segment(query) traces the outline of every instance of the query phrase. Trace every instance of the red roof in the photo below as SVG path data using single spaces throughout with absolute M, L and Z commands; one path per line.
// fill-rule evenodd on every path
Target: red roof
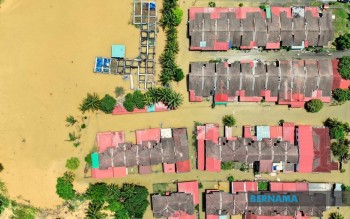
M 283 131 L 282 126 L 270 126 L 270 138 L 282 138 L 283 136 Z
M 95 178 L 99 179 L 108 178 L 119 178 L 126 177 L 127 175 L 127 168 L 125 167 L 109 167 L 109 168 L 105 170 L 97 169 L 99 168 L 93 169 L 92 170 L 92 177 Z
M 206 215 L 206 219 L 219 219 L 219 215 Z
M 293 192 L 304 191 L 308 191 L 308 183 L 302 182 L 270 182 L 270 191 L 273 192 Z
M 102 132 L 97 134 L 97 143 L 99 151 L 99 152 L 103 152 L 108 147 L 112 147 L 113 140 L 113 136 L 112 132 Z
M 196 217 L 193 213 L 193 215 L 189 215 L 185 212 L 181 211 L 176 211 L 176 213 L 175 211 L 171 217 L 168 217 L 168 219 L 196 219 Z
M 312 127 L 310 126 L 302 125 L 298 127 L 298 137 L 299 153 L 299 157 L 298 172 L 305 173 L 311 173 L 313 169 L 313 165 L 314 153 L 313 146 Z
M 136 136 L 137 144 L 142 144 L 143 141 L 154 141 L 159 142 L 160 140 L 160 129 L 158 128 L 152 128 L 154 129 L 138 130 L 136 132 Z
M 193 198 L 194 205 L 200 204 L 199 203 L 199 195 L 198 182 L 196 181 L 191 181 L 189 182 L 180 182 L 176 185 L 178 185 L 178 192 L 181 192 L 188 193 L 192 194 Z
M 240 192 L 245 192 L 258 191 L 258 182 L 232 182 L 232 187 L 231 189 L 233 193 Z
M 227 102 L 228 100 L 228 95 L 226 94 L 215 94 L 215 102 Z
M 185 160 L 187 161 L 180 161 L 176 162 L 176 172 L 180 173 L 183 172 L 190 172 L 191 168 L 190 167 L 190 160 Z
M 204 142 L 205 140 L 205 126 L 197 126 L 197 169 L 200 170 L 204 170 L 205 150 Z
M 283 140 L 286 141 L 291 142 L 289 143 L 294 144 L 295 136 L 295 128 L 294 123 L 283 123 L 283 130 L 282 134 L 283 136 Z
M 338 88 L 345 89 L 349 88 L 350 84 L 350 80 L 347 80 L 343 79 L 339 73 L 338 69 L 339 59 L 334 59 L 336 60 L 332 60 L 333 76 L 333 85 L 332 89 L 336 89 Z
M 295 217 L 293 216 L 285 216 L 279 215 L 271 216 L 267 216 L 251 214 L 247 214 L 242 217 L 245 219 L 307 219 L 310 217 L 306 216 Z
M 175 171 L 175 164 L 171 164 L 163 163 L 163 169 L 164 173 L 174 173 Z
M 266 49 L 280 49 L 280 42 L 275 42 L 277 43 L 272 42 L 268 42 L 266 45 Z
M 251 126 L 245 126 L 247 125 L 243 126 L 243 128 L 244 126 L 243 137 L 248 138 L 252 137 L 251 128 Z
M 206 129 L 206 133 L 205 140 L 210 140 L 217 144 L 218 144 L 219 134 L 219 125 L 217 124 L 207 124 L 205 125 Z
M 211 157 L 206 157 L 206 164 L 205 168 L 207 171 L 214 172 L 220 172 L 221 168 L 221 161 Z

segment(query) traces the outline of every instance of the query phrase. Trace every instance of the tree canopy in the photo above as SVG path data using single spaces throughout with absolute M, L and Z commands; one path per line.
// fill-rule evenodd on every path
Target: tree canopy
M 322 108 L 323 106 L 323 102 L 321 100 L 317 99 L 312 99 L 314 100 L 311 100 L 305 103 L 305 109 L 309 112 L 314 113 L 319 112 Z
M 350 131 L 350 127 L 349 123 L 345 122 L 344 123 L 335 118 L 327 118 L 324 123 L 325 126 L 329 128 L 330 132 L 330 138 L 333 139 L 341 140 L 345 138 L 345 134 L 346 136 Z
M 333 97 L 336 101 L 340 102 L 344 102 L 350 100 L 350 89 L 342 89 L 338 88 L 338 89 L 333 90 Z
M 215 7 L 216 5 L 216 3 L 212 1 L 211 0 L 208 4 L 209 7 Z
M 116 97 L 120 97 L 120 96 L 124 95 L 125 91 L 126 90 L 122 87 L 118 86 L 119 87 L 116 87 L 114 92 L 116 96 Z
M 224 170 L 232 170 L 234 167 L 234 162 L 233 161 L 230 161 L 226 162 L 221 162 L 221 169 Z
M 2 214 L 5 209 L 9 206 L 9 199 L 4 195 L 0 193 L 0 215 Z
M 184 78 L 184 74 L 182 69 L 181 68 L 177 68 L 176 70 L 175 68 L 174 79 L 177 83 L 178 82 L 180 81 Z
M 235 125 L 236 123 L 236 119 L 232 116 L 234 115 L 225 115 L 222 120 L 222 121 L 225 127 L 226 126 L 231 127 Z
M 335 44 L 337 49 L 340 50 L 344 50 L 350 48 L 350 35 L 349 33 L 345 33 L 347 34 L 341 35 L 337 38 L 336 37 Z
M 183 15 L 183 12 L 181 8 L 177 7 L 173 9 L 172 10 L 172 11 L 174 15 L 174 25 L 177 26 L 181 23 Z
M 101 102 L 100 101 L 99 96 L 95 93 L 92 94 L 88 93 L 86 98 L 84 99 L 83 100 L 82 105 L 81 103 L 79 108 L 84 114 L 87 111 L 91 111 L 93 112 L 99 110 Z
M 106 113 L 107 114 L 111 114 L 114 109 L 116 105 L 116 99 L 111 96 L 107 94 L 101 99 L 100 104 L 100 110 Z
M 341 58 L 339 64 L 338 63 L 339 72 L 342 77 L 343 78 L 348 80 L 349 78 L 350 80 L 350 56 L 345 56 Z
M 57 180 L 56 188 L 56 192 L 60 198 L 64 199 L 65 200 L 69 200 L 74 198 L 75 196 L 75 190 L 73 189 L 73 185 L 71 181 L 68 180 L 64 177 L 59 177 Z
M 77 157 L 73 157 L 71 158 L 66 161 L 66 166 L 65 164 L 66 168 L 68 168 L 70 170 L 76 170 L 79 166 L 80 162 L 78 158 Z
M 344 219 L 344 216 L 342 215 L 338 212 L 332 212 L 331 214 L 330 212 L 329 219 Z
M 349 157 L 349 153 L 350 141 L 346 139 L 344 139 L 339 141 L 331 143 L 331 150 L 334 156 L 338 157 L 339 159 L 339 161 L 341 161 L 345 158 L 347 158 Z

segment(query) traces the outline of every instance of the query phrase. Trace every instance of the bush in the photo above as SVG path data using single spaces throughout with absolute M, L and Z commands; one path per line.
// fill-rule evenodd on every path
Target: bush
M 111 114 L 114 109 L 116 105 L 116 99 L 111 96 L 107 94 L 106 94 L 104 98 L 102 98 L 100 102 L 101 102 L 100 105 L 100 110 L 106 113 L 107 114 Z
M 116 96 L 116 97 L 120 97 L 120 96 L 124 95 L 125 91 L 123 87 L 117 86 L 119 87 L 116 87 L 114 92 Z
M 284 119 L 280 119 L 278 123 L 280 127 L 281 126 L 283 125 L 284 122 L 285 124 L 285 120 Z
M 249 170 L 249 166 L 245 163 L 242 163 L 241 168 L 240 166 L 240 171 L 246 172 L 245 171 Z
M 266 10 L 266 6 L 262 4 L 259 6 L 261 8 L 259 9 Z
M 100 103 L 101 103 L 98 95 L 95 93 L 92 94 L 88 93 L 87 96 L 80 105 L 79 108 L 82 112 L 83 113 L 85 113 L 87 111 L 93 111 L 91 112 L 97 111 L 100 107 Z
M 12 210 L 13 212 L 12 219 L 35 219 L 36 213 L 36 209 L 33 208 L 29 206 L 20 205 L 16 207 Z
M 343 184 L 341 186 L 342 191 L 350 191 L 350 186 L 347 186 Z
M 201 189 L 203 188 L 203 185 L 200 181 L 198 184 L 198 188 Z
M 350 100 L 350 90 L 348 89 L 338 89 L 340 88 L 333 90 L 333 97 L 336 101 L 340 102 L 344 102 Z
M 209 2 L 208 6 L 211 7 L 216 7 L 216 3 L 211 1 L 212 2 Z
M 335 44 L 337 49 L 340 50 L 344 50 L 350 48 L 350 35 L 349 33 L 345 33 L 347 34 L 341 35 L 337 38 L 336 37 Z
M 86 155 L 84 159 L 86 163 L 90 166 L 92 166 L 92 161 L 91 154 L 90 153 Z
M 74 198 L 75 196 L 75 191 L 73 188 L 73 184 L 69 180 L 64 177 L 59 177 L 57 180 L 56 188 L 56 192 L 59 197 L 65 200 L 69 200 Z
M 311 100 L 305 103 L 305 109 L 309 112 L 314 113 L 319 112 L 322 108 L 323 106 L 323 102 L 321 100 L 317 99 L 312 99 L 314 100 Z
M 225 115 L 222 120 L 222 121 L 225 127 L 226 126 L 231 127 L 235 125 L 236 123 L 236 119 L 232 116 L 234 115 Z
M 341 169 L 340 172 L 343 173 L 347 170 L 344 169 Z
M 129 112 L 132 112 L 133 111 L 135 107 L 135 103 L 131 100 L 125 100 L 123 103 L 124 108 Z
M 239 7 L 243 7 L 243 3 L 239 3 Z
M 331 214 L 330 212 L 329 219 L 344 219 L 344 216 L 337 212 L 332 212 Z
M 76 170 L 79 166 L 80 162 L 78 158 L 77 157 L 73 157 L 69 159 L 66 162 L 66 168 L 68 168 L 70 170 Z
M 224 170 L 232 170 L 234 167 L 234 162 L 230 161 L 226 162 L 221 162 L 221 169 Z
M 177 7 L 176 8 L 172 10 L 174 15 L 174 22 L 175 26 L 177 26 L 181 23 L 183 15 L 183 12 L 181 8 Z
M 0 192 L 0 215 L 2 214 L 4 210 L 8 207 L 10 202 L 9 203 L 9 199 L 2 194 Z
M 330 132 L 330 138 L 333 139 L 341 140 L 345 138 L 345 135 L 349 133 L 350 131 L 350 126 L 347 122 L 343 123 L 338 120 L 335 118 L 327 118 L 324 123 L 325 126 L 329 128 Z
M 230 182 L 233 182 L 234 181 L 234 177 L 232 176 L 230 176 L 226 179 Z
M 181 68 L 177 68 L 176 70 L 175 68 L 174 79 L 177 83 L 178 82 L 182 80 L 183 80 L 184 76 L 183 70 Z
M 4 169 L 3 165 L 4 164 L 0 163 L 0 171 L 1 173 Z
M 340 162 L 345 158 L 349 156 L 349 151 L 350 141 L 346 139 L 342 140 L 337 141 L 339 142 L 333 142 L 331 145 L 331 150 L 334 156 L 338 157 Z
M 258 190 L 261 191 L 266 191 L 268 188 L 268 182 L 258 182 Z
M 141 109 L 143 109 L 145 107 L 144 96 L 141 92 L 142 91 L 136 90 L 133 93 L 133 98 L 132 98 L 136 107 L 136 108 Z
M 345 56 L 341 58 L 339 64 L 338 63 L 339 72 L 343 79 L 348 79 L 346 80 L 350 79 L 350 56 Z

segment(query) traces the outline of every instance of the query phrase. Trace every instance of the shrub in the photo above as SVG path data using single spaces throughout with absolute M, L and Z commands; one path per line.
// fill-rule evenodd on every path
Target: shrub
M 258 182 L 258 190 L 261 191 L 266 191 L 268 188 L 268 182 Z
M 338 157 L 341 162 L 344 158 L 349 156 L 349 151 L 350 141 L 346 139 L 342 139 L 344 140 L 340 140 L 337 142 L 333 142 L 331 145 L 331 150 L 334 156 Z
M 177 68 L 176 70 L 175 68 L 174 80 L 177 82 L 181 81 L 182 79 L 183 81 L 184 75 L 183 70 L 181 68 Z
M 69 200 L 74 198 L 75 196 L 75 189 L 74 191 L 73 186 L 72 182 L 71 182 L 64 177 L 59 177 L 57 180 L 56 188 L 56 192 L 59 197 L 65 200 Z
M 211 1 L 212 2 L 209 2 L 208 6 L 211 7 L 216 7 L 216 3 Z
M 342 191 L 350 191 L 350 186 L 347 186 L 343 184 L 341 186 Z
M 285 121 L 284 119 L 280 119 L 278 123 L 281 127 Z
M 350 35 L 349 33 L 345 33 L 347 34 L 341 35 L 337 38 L 336 37 L 335 44 L 337 49 L 340 50 L 344 50 L 350 48 Z
M 323 102 L 321 100 L 317 99 L 312 99 L 314 100 L 311 100 L 305 103 L 305 109 L 309 112 L 314 113 L 319 112 L 322 108 L 323 106 Z
M 86 124 L 82 124 L 81 127 L 81 129 L 85 129 L 86 128 Z
M 340 172 L 343 173 L 347 170 L 344 169 L 341 169 Z
M 21 205 L 19 205 L 12 210 L 13 214 L 11 218 L 14 219 L 35 219 L 36 213 L 36 209 L 33 208 L 29 206 Z
M 230 182 L 233 182 L 234 181 L 234 177 L 232 176 L 230 176 L 226 179 Z
M 9 199 L 2 194 L 0 192 L 0 215 L 2 214 L 4 210 L 8 207 L 10 202 L 9 203 Z
M 262 4 L 259 6 L 261 8 L 259 9 L 266 10 L 266 6 Z
M 177 7 L 174 9 L 172 9 L 172 11 L 174 15 L 174 25 L 177 26 L 181 23 L 183 15 L 183 12 L 181 8 Z
M 76 170 L 79 166 L 80 162 L 78 158 L 77 157 L 73 157 L 69 159 L 66 161 L 66 168 L 70 169 L 71 170 Z
M 239 3 L 239 7 L 243 7 L 243 3 Z
M 136 108 L 141 109 L 143 109 L 145 107 L 144 96 L 141 92 L 142 91 L 136 90 L 133 93 L 133 98 L 132 98 L 136 107 Z
M 225 115 L 222 120 L 222 121 L 225 127 L 226 126 L 231 127 L 235 125 L 236 123 L 236 119 L 232 116 L 234 115 Z
M 337 212 L 332 212 L 331 214 L 330 212 L 329 219 L 344 219 L 344 216 Z
M 77 121 L 74 117 L 70 115 L 71 116 L 67 116 L 66 119 L 67 125 L 65 126 L 73 126 Z
M 232 170 L 234 167 L 234 162 L 230 161 L 226 162 L 221 162 L 221 169 L 226 170 Z
M 249 170 L 249 166 L 245 163 L 242 163 L 240 169 L 240 171 L 246 172 L 245 171 Z
M 125 100 L 123 103 L 124 108 L 129 112 L 132 112 L 133 111 L 135 107 L 135 103 L 131 100 Z
M 344 139 L 345 135 L 349 133 L 350 131 L 350 126 L 347 122 L 343 123 L 338 120 L 335 118 L 327 118 L 324 123 L 325 126 L 329 128 L 330 132 L 330 138 L 333 139 L 341 140 Z
M 350 56 L 345 56 L 341 58 L 339 64 L 338 63 L 339 72 L 342 77 L 342 78 L 346 79 L 350 79 Z
M 348 89 L 338 89 L 340 88 L 333 90 L 333 97 L 336 101 L 340 102 L 344 102 L 350 100 L 350 90 Z
M 100 103 L 101 103 L 98 95 L 95 93 L 92 94 L 88 93 L 86 98 L 84 99 L 83 100 L 82 105 L 81 103 L 79 108 L 84 114 L 87 111 L 93 111 L 91 112 L 97 111 L 100 107 Z
M 198 188 L 201 189 L 203 188 L 203 185 L 200 181 L 198 184 Z
M 116 105 L 116 99 L 111 96 L 107 94 L 106 94 L 104 98 L 101 99 L 100 104 L 100 110 L 106 113 L 107 114 L 113 113 L 112 112 Z
M 123 87 L 117 86 L 119 87 L 116 87 L 114 92 L 116 96 L 116 97 L 120 97 L 120 96 L 124 95 L 125 91 Z
M 0 163 L 0 171 L 1 173 L 4 169 L 4 167 L 2 163 Z
M 90 153 L 86 155 L 84 159 L 86 163 L 90 166 L 92 165 L 92 161 L 91 154 Z

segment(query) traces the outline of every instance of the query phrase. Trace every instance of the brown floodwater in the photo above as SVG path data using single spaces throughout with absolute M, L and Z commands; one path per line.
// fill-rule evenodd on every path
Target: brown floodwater
M 92 70 L 95 56 L 109 56 L 111 44 L 126 44 L 126 57 L 134 57 L 138 56 L 139 31 L 131 24 L 132 0 L 106 0 L 102 2 L 91 0 L 80 1 L 63 0 L 59 1 L 53 0 L 6 0 L 0 9 L 0 98 L 2 102 L 0 109 L 0 120 L 3 124 L 0 128 L 0 162 L 6 167 L 0 176 L 7 185 L 11 197 L 28 200 L 35 206 L 51 208 L 62 202 L 55 193 L 56 178 L 64 173 L 66 159 L 76 155 L 83 162 L 84 156 L 96 146 L 95 135 L 100 131 L 125 130 L 127 140 L 135 141 L 135 130 L 159 126 L 162 122 L 164 127 L 187 127 L 190 135 L 194 121 L 220 123 L 223 115 L 233 113 L 238 122 L 233 134 L 241 135 L 241 124 L 276 124 L 281 119 L 302 124 L 320 125 L 325 118 L 333 116 L 350 122 L 350 103 L 335 107 L 325 106 L 319 114 L 308 114 L 302 109 L 289 109 L 285 106 L 263 105 L 252 103 L 232 103 L 225 107 L 221 106 L 211 109 L 209 102 L 189 103 L 185 80 L 177 84 L 173 84 L 173 88 L 184 95 L 185 103 L 179 110 L 167 112 L 118 116 L 106 115 L 100 112 L 88 114 L 87 127 L 81 134 L 81 145 L 77 148 L 67 141 L 68 135 L 74 128 L 65 127 L 65 119 L 67 115 L 79 116 L 78 105 L 88 92 L 96 92 L 101 96 L 107 93 L 112 94 L 115 86 L 123 86 L 129 89 L 129 81 L 124 81 L 118 76 L 92 74 Z M 143 184 L 152 191 L 152 184 L 156 182 L 167 182 L 196 179 L 205 181 L 216 180 L 224 180 L 230 173 L 237 179 L 253 179 L 252 173 L 232 172 L 206 173 L 193 170 L 190 174 L 164 174 L 160 173 L 144 176 L 134 174 L 122 179 L 110 179 L 104 181 L 117 183 L 130 182 Z M 195 0 L 178 2 L 184 10 L 184 18 L 179 28 L 180 53 L 178 57 L 178 63 L 187 73 L 189 61 L 207 60 L 209 55 L 205 53 L 193 53 L 188 51 L 187 26 L 187 9 Z M 326 181 L 350 183 L 350 167 L 346 165 L 346 172 L 342 174 L 335 172 L 331 174 L 282 174 L 277 177 L 283 180 L 307 179 L 311 181 Z M 77 171 L 76 189 L 82 191 L 91 182 L 97 182 L 90 178 L 84 178 L 84 165 L 80 165 Z M 158 57 L 164 47 L 164 34 L 159 27 L 157 46 Z M 206 1 L 197 1 L 196 6 L 206 6 Z M 149 207 L 144 218 L 151 218 L 151 212 Z M 158 7 L 161 2 L 157 1 Z

